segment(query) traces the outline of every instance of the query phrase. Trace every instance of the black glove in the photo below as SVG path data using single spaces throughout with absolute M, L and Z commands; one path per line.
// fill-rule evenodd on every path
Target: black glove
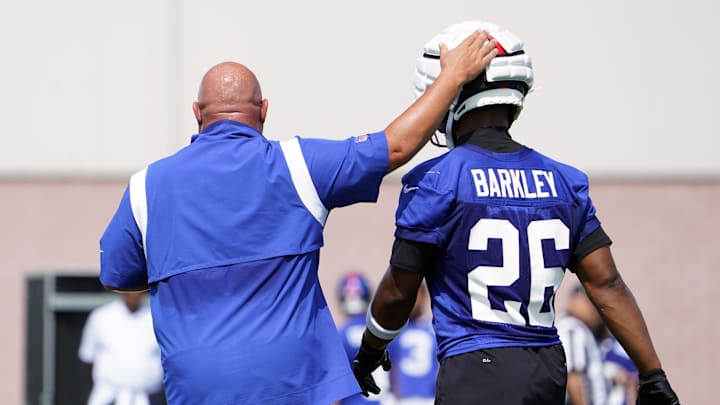
M 352 363 L 353 372 L 364 396 L 368 397 L 370 393 L 379 394 L 381 390 L 376 384 L 374 379 L 371 373 L 380 366 L 386 371 L 391 370 L 391 364 L 388 353 L 386 349 L 378 350 L 372 349 L 361 345 L 361 346 Z
M 638 396 L 636 404 L 639 405 L 680 405 L 679 399 L 671 387 L 665 373 L 662 369 L 655 369 L 639 374 L 639 385 Z

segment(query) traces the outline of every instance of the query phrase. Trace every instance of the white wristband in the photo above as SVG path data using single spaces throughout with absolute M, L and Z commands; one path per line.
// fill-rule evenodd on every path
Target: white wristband
M 402 330 L 407 323 L 398 329 L 396 330 L 390 330 L 383 327 L 376 321 L 372 315 L 371 307 L 369 308 L 367 314 L 366 321 L 366 325 L 367 329 L 372 335 L 383 340 L 391 340 L 397 336 Z

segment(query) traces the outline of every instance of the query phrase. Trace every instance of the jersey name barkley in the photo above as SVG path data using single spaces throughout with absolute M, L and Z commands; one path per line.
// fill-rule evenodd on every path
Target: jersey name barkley
M 475 187 L 475 192 L 478 197 L 488 197 L 522 199 L 553 198 L 559 197 L 557 191 L 555 184 L 555 175 L 551 170 L 525 169 L 484 168 L 486 169 L 470 169 L 470 173 Z

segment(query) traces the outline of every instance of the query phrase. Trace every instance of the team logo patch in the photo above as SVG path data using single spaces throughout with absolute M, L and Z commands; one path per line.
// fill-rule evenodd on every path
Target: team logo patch
M 355 143 L 358 143 L 367 141 L 368 137 L 368 135 L 367 134 L 363 134 L 355 137 Z

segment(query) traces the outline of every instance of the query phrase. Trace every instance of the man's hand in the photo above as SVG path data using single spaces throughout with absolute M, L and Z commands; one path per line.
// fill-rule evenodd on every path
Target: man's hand
M 639 385 L 637 405 L 680 405 L 679 399 L 672 389 L 666 376 L 662 369 L 654 369 L 640 374 L 639 379 Z
M 430 138 L 448 111 L 451 104 L 465 84 L 479 75 L 497 54 L 495 47 L 496 40 L 487 41 L 488 33 L 479 31 L 471 34 L 456 47 L 449 50 L 445 44 L 439 44 L 441 70 L 438 76 L 426 91 L 405 111 L 389 124 L 385 130 L 388 145 L 389 157 L 388 173 L 409 161 Z
M 353 372 L 364 396 L 368 397 L 370 393 L 378 395 L 381 391 L 372 376 L 372 372 L 380 366 L 386 371 L 391 370 L 391 364 L 388 353 L 386 349 L 376 350 L 361 346 L 352 363 Z
M 493 39 L 488 41 L 488 33 L 484 31 L 476 31 L 470 35 L 457 46 L 450 51 L 444 43 L 439 44 L 440 55 L 441 73 L 446 72 L 451 72 L 456 78 L 460 80 L 460 86 L 476 78 L 497 54 L 496 45 L 497 41 Z

